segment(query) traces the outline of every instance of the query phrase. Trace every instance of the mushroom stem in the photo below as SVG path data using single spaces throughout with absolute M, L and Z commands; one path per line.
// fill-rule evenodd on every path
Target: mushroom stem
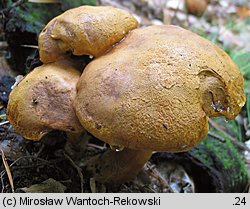
M 134 178 L 139 172 L 145 163 L 151 158 L 152 152 L 143 150 L 134 150 L 126 148 L 121 151 L 108 150 L 105 152 L 97 155 L 90 159 L 86 163 L 86 169 L 92 174 L 96 181 L 103 183 L 111 184 L 112 183 L 117 184 L 121 184 Z
M 67 141 L 64 148 L 67 154 L 69 155 L 75 160 L 79 159 L 84 156 L 84 151 L 88 142 L 90 137 L 85 130 L 81 132 L 75 133 L 70 132 L 66 132 L 67 137 Z
M 67 138 L 67 142 L 69 142 L 73 147 L 76 151 L 81 151 L 85 149 L 86 147 L 86 143 L 87 145 L 88 140 L 84 140 L 85 137 L 84 136 L 86 132 L 84 131 L 76 133 L 66 132 Z

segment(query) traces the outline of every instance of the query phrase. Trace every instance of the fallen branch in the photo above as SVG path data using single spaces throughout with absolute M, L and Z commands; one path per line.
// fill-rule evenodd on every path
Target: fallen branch
M 173 192 L 173 191 L 171 187 L 170 187 L 168 182 L 161 174 L 158 170 L 159 169 L 156 169 L 155 165 L 149 162 L 148 161 L 145 165 L 146 169 L 146 172 L 148 172 L 150 176 L 151 176 L 159 181 L 162 187 L 164 188 L 164 187 L 169 189 L 172 194 Z

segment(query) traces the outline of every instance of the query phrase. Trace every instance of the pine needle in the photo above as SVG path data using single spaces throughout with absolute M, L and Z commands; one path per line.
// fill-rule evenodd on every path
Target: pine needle
M 20 46 L 26 48 L 31 48 L 38 49 L 38 46 L 34 45 L 30 45 L 24 44 Z
M 4 153 L 2 149 L 1 148 L 1 152 L 3 164 L 5 168 L 9 181 L 11 188 L 11 189 L 14 194 L 14 191 L 15 193 L 13 180 L 9 165 L 8 164 L 7 160 Z

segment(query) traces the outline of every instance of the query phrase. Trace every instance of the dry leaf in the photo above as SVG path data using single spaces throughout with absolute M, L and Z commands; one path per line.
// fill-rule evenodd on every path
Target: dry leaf
M 57 181 L 52 178 L 50 178 L 46 180 L 39 184 L 34 184 L 27 188 L 28 187 L 21 188 L 20 190 L 24 191 L 26 193 L 64 193 L 66 189 L 66 187 L 61 183 Z
M 250 17 L 250 8 L 241 6 L 242 7 L 237 7 L 237 15 L 241 18 L 243 19 L 246 18 Z

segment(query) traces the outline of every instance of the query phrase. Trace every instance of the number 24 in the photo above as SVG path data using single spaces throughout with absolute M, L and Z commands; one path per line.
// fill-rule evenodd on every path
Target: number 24
M 245 205 L 246 203 L 245 197 L 241 198 L 239 197 L 235 197 L 236 203 L 233 204 L 236 205 L 243 205 L 241 204 Z

